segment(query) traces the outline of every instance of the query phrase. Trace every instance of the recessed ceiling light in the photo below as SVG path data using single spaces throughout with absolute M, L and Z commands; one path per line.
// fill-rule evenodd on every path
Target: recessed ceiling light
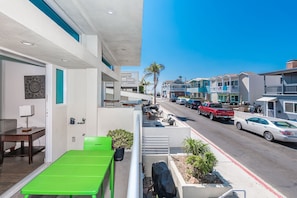
M 111 15 L 113 14 L 113 11 L 111 10 L 110 9 L 107 13 Z
M 21 42 L 23 45 L 32 46 L 35 44 L 27 41 L 21 41 Z

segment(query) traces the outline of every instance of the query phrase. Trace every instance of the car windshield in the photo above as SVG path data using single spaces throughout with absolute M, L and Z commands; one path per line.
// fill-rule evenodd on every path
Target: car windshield
M 296 126 L 288 122 L 284 121 L 273 121 L 272 123 L 276 126 L 282 128 L 297 128 Z
M 222 108 L 222 104 L 218 103 L 219 104 L 210 104 L 210 107 L 217 108 Z

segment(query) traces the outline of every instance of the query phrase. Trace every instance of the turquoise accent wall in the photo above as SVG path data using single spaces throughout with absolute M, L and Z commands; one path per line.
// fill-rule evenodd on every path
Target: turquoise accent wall
M 64 71 L 59 69 L 56 69 L 56 104 L 60 104 L 64 103 Z

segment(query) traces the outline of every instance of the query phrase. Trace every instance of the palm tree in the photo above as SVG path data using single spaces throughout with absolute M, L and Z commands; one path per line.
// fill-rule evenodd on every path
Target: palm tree
M 156 90 L 158 83 L 159 76 L 161 71 L 165 69 L 165 66 L 161 64 L 159 64 L 155 62 L 153 62 L 149 67 L 145 68 L 144 73 L 144 78 L 146 78 L 153 75 L 154 89 L 154 104 L 156 104 Z

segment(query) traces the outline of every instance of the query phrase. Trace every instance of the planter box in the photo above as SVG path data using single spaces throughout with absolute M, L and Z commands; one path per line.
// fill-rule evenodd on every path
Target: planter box
M 218 174 L 217 176 L 221 179 L 223 184 L 187 184 L 178 170 L 173 159 L 169 155 L 168 157 L 168 166 L 171 172 L 174 181 L 178 191 L 177 196 L 177 198 L 195 198 L 199 197 L 203 198 L 218 197 L 222 195 L 226 192 L 233 188 L 233 187 Z

